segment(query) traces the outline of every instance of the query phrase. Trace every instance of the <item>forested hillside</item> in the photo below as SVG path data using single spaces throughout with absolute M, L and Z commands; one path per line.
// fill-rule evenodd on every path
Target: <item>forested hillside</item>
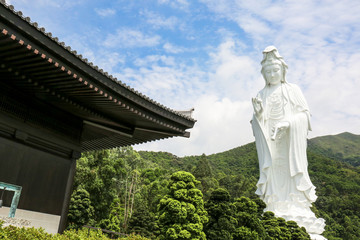
M 354 166 L 360 166 L 360 136 L 350 133 L 347 132 L 336 135 L 326 136 L 314 138 L 309 141 L 309 150 L 313 151 L 325 156 L 348 163 Z
M 69 212 L 69 228 L 78 228 L 86 224 L 118 232 L 127 233 L 135 232 L 151 239 L 206 239 L 231 239 L 309 239 L 307 234 L 293 222 L 286 222 L 280 218 L 276 218 L 269 213 L 262 216 L 263 202 L 254 194 L 259 173 L 255 144 L 251 143 L 219 154 L 181 157 L 163 152 L 137 152 L 130 148 L 120 148 L 83 154 L 78 162 L 74 189 Z M 326 230 L 323 235 L 329 239 L 360 239 L 360 168 L 357 163 L 360 156 L 359 149 L 360 136 L 345 133 L 335 136 L 326 136 L 310 140 L 308 149 L 309 173 L 317 191 L 318 199 L 312 208 L 315 213 L 326 220 Z

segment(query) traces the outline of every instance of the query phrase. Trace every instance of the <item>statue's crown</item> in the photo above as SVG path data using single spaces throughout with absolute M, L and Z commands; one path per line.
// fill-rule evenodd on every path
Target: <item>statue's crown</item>
M 263 56 L 264 56 L 262 61 L 261 64 L 264 67 L 270 65 L 279 64 L 277 65 L 282 65 L 282 62 L 278 59 L 282 59 L 282 58 L 278 52 L 277 48 L 274 46 L 267 46 L 263 51 Z
M 262 62 L 262 66 L 277 65 L 282 65 L 282 62 L 278 59 L 271 55 L 270 55 L 266 57 L 265 61 Z

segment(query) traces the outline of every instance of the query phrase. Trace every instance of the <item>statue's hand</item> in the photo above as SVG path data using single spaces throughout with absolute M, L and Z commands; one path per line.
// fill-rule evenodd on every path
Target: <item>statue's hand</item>
M 290 125 L 290 123 L 286 121 L 281 121 L 283 122 L 278 122 L 272 130 L 273 133 L 271 137 L 271 140 L 279 139 L 283 138 L 283 137 L 286 133 L 286 132 Z
M 288 121 L 281 121 L 283 122 L 279 122 L 276 124 L 276 128 L 280 129 L 281 130 L 285 130 L 289 128 L 290 124 Z
M 258 98 L 252 98 L 252 102 L 254 110 L 255 113 L 257 117 L 259 117 L 263 111 L 263 107 L 262 100 Z

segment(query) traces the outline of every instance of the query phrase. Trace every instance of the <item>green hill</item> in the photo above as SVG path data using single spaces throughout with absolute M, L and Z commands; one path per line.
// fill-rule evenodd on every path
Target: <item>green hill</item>
M 212 201 L 212 193 L 217 193 L 216 189 L 223 188 L 222 192 L 227 192 L 226 201 L 235 202 L 241 199 L 252 202 L 260 208 L 259 215 L 264 205 L 255 193 L 257 182 L 259 177 L 258 160 L 254 142 L 221 153 L 206 155 L 179 157 L 167 152 L 135 151 L 130 147 L 113 149 L 84 153 L 77 163 L 73 195 L 70 206 L 69 218 L 72 226 L 81 226 L 87 222 L 91 225 L 114 231 L 119 231 L 123 233 L 138 232 L 154 239 L 161 229 L 156 221 L 160 202 L 169 192 L 169 186 L 172 174 L 181 170 L 192 173 L 198 181 L 197 186 L 203 193 L 203 199 L 206 204 Z M 313 205 L 313 210 L 316 215 L 326 220 L 326 230 L 323 235 L 330 240 L 347 239 L 360 239 L 360 169 L 358 162 L 360 156 L 359 149 L 359 136 L 349 133 L 345 133 L 334 136 L 326 136 L 308 140 L 308 157 L 310 178 L 315 186 L 318 199 Z M 243 221 L 238 227 L 244 227 L 247 218 L 240 214 L 237 219 Z M 243 231 L 239 236 L 248 236 Z M 259 239 L 255 238 L 235 238 L 238 239 Z M 280 238 L 284 239 L 302 239 L 300 238 Z M 219 229 L 215 227 L 211 230 Z
M 326 219 L 326 232 L 323 234 L 329 239 L 360 239 L 360 170 L 359 166 L 360 154 L 360 136 L 349 133 L 343 133 L 338 135 L 318 137 L 308 141 L 308 152 L 309 172 L 312 182 L 316 187 L 318 198 L 314 205 L 314 211 L 318 216 Z M 206 186 L 202 188 L 205 198 L 210 194 L 205 191 L 211 191 L 211 187 L 219 186 L 227 189 L 233 198 L 244 196 L 254 199 L 258 197 L 254 194 L 259 173 L 255 143 L 253 142 L 227 151 L 207 156 L 189 156 L 180 158 L 168 153 L 139 152 L 142 157 L 149 160 L 154 159 L 163 167 L 169 170 L 183 170 L 191 172 Z M 204 164 L 211 168 L 213 178 L 209 179 L 201 176 L 199 168 L 203 168 Z
M 318 137 L 309 140 L 309 150 L 316 152 L 328 157 L 348 163 L 354 166 L 360 166 L 360 135 L 356 135 L 351 133 L 346 132 L 337 135 L 333 135 Z

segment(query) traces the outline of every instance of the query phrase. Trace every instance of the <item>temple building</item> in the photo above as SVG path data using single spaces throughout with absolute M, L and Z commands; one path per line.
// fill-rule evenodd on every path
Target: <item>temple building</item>
M 194 126 L 195 120 L 185 113 L 172 110 L 156 102 L 117 80 L 88 61 L 35 23 L 1 0 L 0 6 L 0 195 L 8 185 L 2 204 L 8 207 L 13 203 L 17 205 L 16 215 L 20 211 L 33 213 L 34 218 L 40 214 L 57 216 L 57 231 L 62 232 L 65 227 L 76 164 L 81 152 L 125 146 L 178 136 L 189 137 L 187 130 Z

